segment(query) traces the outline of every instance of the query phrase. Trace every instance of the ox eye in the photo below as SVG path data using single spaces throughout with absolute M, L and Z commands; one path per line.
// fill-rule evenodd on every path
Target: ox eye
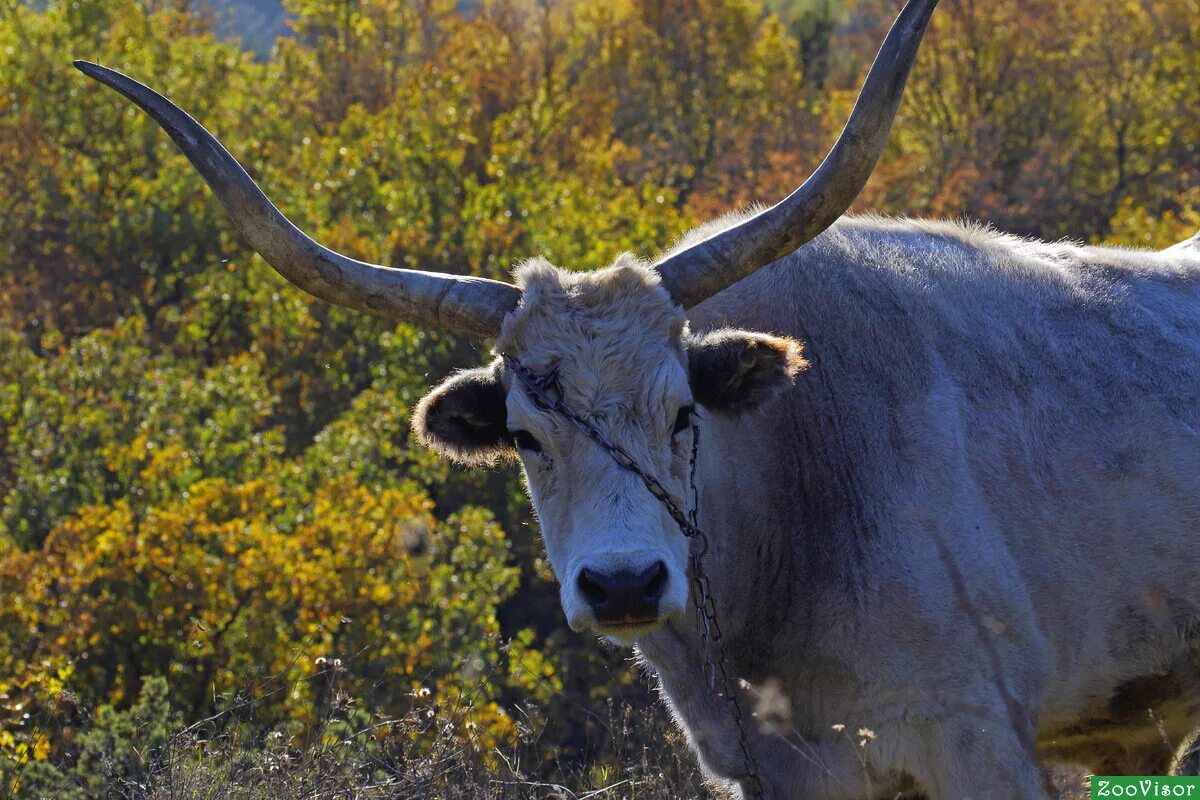
M 691 426 L 694 409 L 694 405 L 686 405 L 679 410 L 678 414 L 673 427 L 672 435 L 676 436 L 686 430 Z
M 519 449 L 535 453 L 541 453 L 543 449 L 540 443 L 528 432 L 524 430 L 517 430 L 511 432 L 512 437 L 515 444 Z

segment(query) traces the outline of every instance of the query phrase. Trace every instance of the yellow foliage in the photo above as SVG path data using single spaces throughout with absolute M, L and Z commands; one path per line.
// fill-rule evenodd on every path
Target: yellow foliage
M 405 488 L 371 492 L 345 476 L 321 485 L 301 512 L 288 520 L 278 485 L 260 479 L 236 486 L 216 478 L 193 484 L 177 502 L 139 512 L 126 502 L 86 507 L 54 529 L 39 552 L 9 550 L 0 561 L 0 574 L 23 583 L 0 631 L 11 646 L 0 657 L 4 674 L 25 676 L 8 691 L 46 704 L 61 691 L 68 676 L 116 701 L 136 695 L 141 674 L 171 666 L 173 698 L 182 707 L 201 713 L 213 697 L 242 690 L 265 676 L 292 689 L 263 704 L 266 718 L 315 722 L 333 680 L 349 693 L 381 680 L 391 708 L 404 708 L 409 675 L 443 682 L 456 676 L 465 651 L 482 672 L 507 674 L 494 632 L 496 602 L 515 589 L 515 572 L 508 564 L 505 538 L 484 512 L 464 510 L 455 525 L 438 528 L 429 498 Z M 489 687 L 454 719 L 471 723 L 489 747 L 511 735 L 512 725 L 492 700 L 500 686 Z

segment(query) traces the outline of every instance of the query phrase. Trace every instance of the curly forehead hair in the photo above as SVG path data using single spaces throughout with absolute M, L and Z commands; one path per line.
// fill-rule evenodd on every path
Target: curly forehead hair
M 652 350 L 661 347 L 664 340 L 679 341 L 686 326 L 685 313 L 660 284 L 658 275 L 651 267 L 630 254 L 622 254 L 609 268 L 588 272 L 572 272 L 555 267 L 543 258 L 534 258 L 519 265 L 514 272 L 516 283 L 522 290 L 522 303 L 506 318 L 496 345 L 500 352 L 519 354 L 532 366 L 544 364 L 562 352 L 564 343 L 603 349 L 619 346 L 623 352 L 637 352 L 640 344 L 652 345 Z

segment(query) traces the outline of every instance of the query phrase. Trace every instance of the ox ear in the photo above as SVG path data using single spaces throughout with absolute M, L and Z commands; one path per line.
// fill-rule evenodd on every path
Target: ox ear
M 419 441 L 442 456 L 467 466 L 485 466 L 515 455 L 511 434 L 507 430 L 506 396 L 499 378 L 499 361 L 490 366 L 461 372 L 447 379 L 419 401 L 413 414 L 412 427 Z
M 782 387 L 791 385 L 797 372 L 806 366 L 801 343 L 794 339 L 744 331 L 727 329 L 709 333 L 688 342 L 689 381 L 695 401 L 712 411 L 734 413 L 751 409 Z

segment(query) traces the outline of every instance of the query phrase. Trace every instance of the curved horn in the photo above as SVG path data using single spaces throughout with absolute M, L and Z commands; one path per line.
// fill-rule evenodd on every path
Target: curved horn
M 510 284 L 487 279 L 384 267 L 352 259 L 320 245 L 297 228 L 271 202 L 227 150 L 194 119 L 157 92 L 120 73 L 87 61 L 74 61 L 76 69 L 119 92 L 143 109 L 166 131 L 212 189 L 252 248 L 287 280 L 312 295 L 329 302 L 404 321 L 439 325 L 475 335 L 495 336 L 505 315 L 519 304 L 520 290 Z
M 867 181 L 885 145 L 923 35 L 938 0 L 908 0 L 888 34 L 865 81 L 848 123 L 825 160 L 809 179 L 785 199 L 750 218 L 658 263 L 657 268 L 663 283 L 674 299 L 688 309 L 768 264 L 788 254 L 827 229 L 845 212 Z

